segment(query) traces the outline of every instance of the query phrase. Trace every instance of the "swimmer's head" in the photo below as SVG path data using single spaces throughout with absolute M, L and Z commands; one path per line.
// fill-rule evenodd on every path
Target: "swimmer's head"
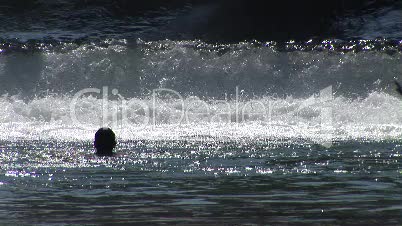
M 103 127 L 105 128 L 100 128 L 95 134 L 95 138 L 94 145 L 96 149 L 96 154 L 98 155 L 109 156 L 113 155 L 113 149 L 116 145 L 116 140 L 114 132 L 109 128 Z

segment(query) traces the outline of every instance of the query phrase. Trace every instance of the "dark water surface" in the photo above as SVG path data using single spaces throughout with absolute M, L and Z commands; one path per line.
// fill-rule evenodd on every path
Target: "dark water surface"
M 274 141 L 240 143 L 236 142 L 142 141 L 122 142 L 117 149 L 118 156 L 110 158 L 98 158 L 91 155 L 91 144 L 86 142 L 73 142 L 21 141 L 9 142 L 3 141 L 1 155 L 1 186 L 0 216 L 3 224 L 106 224 L 110 223 L 165 224 L 242 224 L 305 225 L 318 224 L 341 225 L 396 225 L 402 222 L 402 184 L 401 146 L 399 141 L 379 142 L 336 142 L 330 149 L 306 143 L 298 145 L 276 142 L 277 147 L 273 147 Z
M 317 0 L 294 1 L 290 0 L 273 1 L 255 0 L 251 2 L 246 0 L 148 0 L 144 1 L 116 0 L 111 1 L 103 0 L 59 0 L 55 1 L 37 0 L 0 1 L 0 39 L 41 40 L 75 41 L 90 40 L 101 40 L 107 38 L 119 39 L 124 38 L 130 39 L 142 38 L 146 40 L 161 40 L 165 39 L 178 40 L 199 39 L 211 42 L 236 42 L 255 39 L 263 41 L 279 40 L 283 41 L 294 40 L 307 40 L 311 38 L 362 39 L 386 38 L 399 40 L 402 36 L 401 29 L 401 1 L 395 0 L 379 0 L 375 1 L 361 0 L 334 0 L 327 3 Z
M 402 5 L 400 0 L 266 1 L 226 0 L 150 0 L 142 1 L 120 0 L 22 0 L 0 1 L 0 225 L 90 225 L 131 224 L 226 225 L 402 225 L 402 102 L 395 90 L 394 80 L 402 81 Z M 110 126 L 116 133 L 119 142 L 116 157 L 104 158 L 93 156 L 93 135 L 100 126 Z M 171 90 L 165 95 L 155 95 L 155 90 Z M 76 96 L 90 87 L 91 93 Z

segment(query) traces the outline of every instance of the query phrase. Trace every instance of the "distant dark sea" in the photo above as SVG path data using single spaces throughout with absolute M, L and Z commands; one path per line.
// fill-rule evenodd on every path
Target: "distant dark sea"
M 396 94 L 394 80 L 402 81 L 402 1 L 391 0 L 377 1 L 321 1 L 169 0 L 130 1 L 126 0 L 57 0 L 53 1 L 31 0 L 0 1 L 0 225 L 278 225 L 402 225 L 402 97 Z M 118 139 L 115 157 L 98 157 L 94 155 L 93 136 L 97 129 L 103 126 L 112 127 Z

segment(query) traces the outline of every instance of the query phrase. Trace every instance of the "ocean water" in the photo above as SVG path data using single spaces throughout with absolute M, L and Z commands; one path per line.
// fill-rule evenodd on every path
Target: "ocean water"
M 302 10 L 284 12 L 301 21 L 291 23 L 275 14 L 265 15 L 285 3 L 264 3 L 267 11 L 242 1 L 180 1 L 170 4 L 158 1 L 141 2 L 136 5 L 128 1 L 61 1 L 48 2 L 38 0 L 0 4 L 0 125 L 0 225 L 90 225 L 131 224 L 171 225 L 398 225 L 402 223 L 402 97 L 396 94 L 394 80 L 402 80 L 402 46 L 400 1 L 388 1 L 350 3 L 339 1 L 329 8 L 313 1 L 298 5 Z M 115 132 L 118 140 L 115 157 L 98 157 L 94 155 L 93 140 L 95 131 L 102 126 L 110 126 Z M 306 25 L 304 30 L 296 29 L 300 24 L 315 20 L 319 17 L 326 30 L 315 24 Z M 320 13 L 302 17 L 307 9 L 313 9 Z M 236 26 L 226 18 L 235 16 Z

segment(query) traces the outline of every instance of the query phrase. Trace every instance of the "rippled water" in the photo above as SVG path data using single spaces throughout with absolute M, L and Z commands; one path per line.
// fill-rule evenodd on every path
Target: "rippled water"
M 395 91 L 394 80 L 402 81 L 401 1 L 342 1 L 267 1 L 225 0 L 130 1 L 79 0 L 15 0 L 0 3 L 0 173 L 0 225 L 108 225 L 112 224 L 249 225 L 402 225 L 402 125 L 402 101 Z M 94 156 L 93 137 L 97 128 L 107 125 L 116 132 L 118 143 L 115 157 L 106 158 Z M 91 92 L 75 96 L 88 87 Z M 168 89 L 167 95 L 154 92 Z
M 384 141 L 380 142 L 364 141 L 335 142 L 330 149 L 307 142 L 260 140 L 236 142 L 230 141 L 181 140 L 177 141 L 151 141 L 147 140 L 121 141 L 117 148 L 118 156 L 110 158 L 94 157 L 91 142 L 38 141 L 5 141 L 1 142 L 0 194 L 0 217 L 3 224 L 42 224 L 153 223 L 205 224 L 209 222 L 216 224 L 356 224 L 371 224 L 392 225 L 401 224 L 402 202 L 402 155 L 400 141 Z
M 0 75 L 4 81 L 0 86 L 3 93 L 0 99 L 0 224 L 41 224 L 45 225 L 134 223 L 139 224 L 261 224 L 395 225 L 402 224 L 401 149 L 401 100 L 395 93 L 393 81 L 401 70 L 401 41 L 367 40 L 340 42 L 336 40 L 276 43 L 246 42 L 235 44 L 210 44 L 200 41 L 166 41 L 146 42 L 138 39 L 134 46 L 125 40 L 106 40 L 100 43 L 84 44 L 67 43 L 49 44 L 39 42 L 33 45 L 21 43 L 15 46 L 3 42 L 0 58 Z M 119 141 L 114 158 L 94 157 L 92 141 L 95 130 L 104 123 L 114 129 Z M 174 89 L 176 96 L 150 95 L 150 90 L 159 88 Z M 86 87 L 100 91 L 75 98 L 75 92 Z M 101 99 L 105 93 L 111 98 Z

